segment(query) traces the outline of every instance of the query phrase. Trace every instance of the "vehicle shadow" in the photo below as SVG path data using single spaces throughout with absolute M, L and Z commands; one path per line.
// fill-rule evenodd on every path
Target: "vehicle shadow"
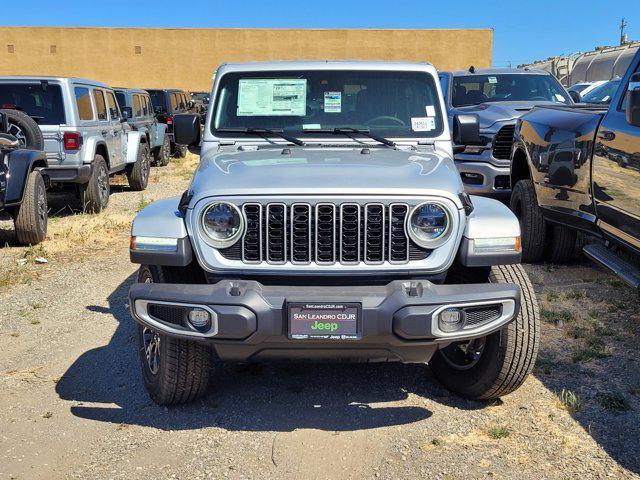
M 349 431 L 412 423 L 429 418 L 433 413 L 424 406 L 429 400 L 467 410 L 481 408 L 484 404 L 465 400 L 449 393 L 432 376 L 425 365 L 380 364 L 355 364 L 277 363 L 237 365 L 213 361 L 212 384 L 205 398 L 192 404 L 170 408 L 157 407 L 150 399 L 143 386 L 136 343 L 136 328 L 126 305 L 129 286 L 136 278 L 132 274 L 108 297 L 109 307 L 87 306 L 90 311 L 113 315 L 119 324 L 108 344 L 85 352 L 74 362 L 57 383 L 56 390 L 60 398 L 74 402 L 71 411 L 77 417 L 110 423 L 149 426 L 165 430 L 184 430 L 215 426 L 232 431 L 292 431 L 299 428 L 311 428 L 329 431 Z M 410 393 L 420 397 L 413 405 L 398 406 L 391 403 L 407 399 Z M 89 403 L 108 404 L 98 406 Z

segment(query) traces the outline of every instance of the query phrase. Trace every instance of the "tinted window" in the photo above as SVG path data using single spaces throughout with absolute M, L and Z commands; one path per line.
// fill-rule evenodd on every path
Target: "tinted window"
M 150 91 L 149 93 L 153 106 L 155 107 L 157 106 L 162 108 L 163 110 L 166 109 L 165 97 L 165 93 L 161 91 Z
M 122 92 L 116 92 L 116 94 L 117 102 L 120 107 L 120 108 L 124 108 L 126 105 L 126 98 L 124 93 Z
M 149 104 L 149 100 L 147 96 L 145 95 L 141 95 L 142 105 L 143 112 L 144 116 L 148 116 L 150 113 Z
M 445 98 L 446 99 L 448 93 L 447 88 L 447 76 L 443 75 L 442 74 L 439 78 L 443 95 Z
M 590 84 L 577 84 L 573 86 L 572 86 L 567 90 L 572 91 L 574 91 L 578 93 L 580 93 L 590 86 Z
M 106 94 L 108 107 L 111 119 L 119 119 L 120 117 L 120 113 L 113 92 L 107 90 Z
M 88 88 L 82 87 L 75 87 L 74 91 L 80 120 L 93 120 L 94 117 Z
M 457 107 L 493 102 L 503 102 L 516 101 L 570 103 L 570 99 L 564 90 L 554 78 L 548 75 L 528 74 L 491 74 L 486 75 L 466 75 L 453 78 L 452 106 Z
M 433 77 L 425 72 L 389 71 L 300 71 L 228 73 L 221 79 L 214 110 L 215 118 L 211 129 L 238 128 L 261 128 L 280 129 L 299 135 L 312 134 L 310 130 L 342 128 L 368 129 L 371 133 L 391 137 L 433 137 L 439 135 L 444 127 L 436 85 Z M 221 132 L 221 136 L 234 134 Z
M 48 85 L 44 86 L 40 83 L 27 84 L 9 83 L 0 83 L 0 105 L 12 105 L 17 109 L 21 110 L 33 118 L 40 124 L 65 124 L 66 122 L 61 90 L 59 85 Z
M 133 97 L 133 104 L 134 116 L 137 117 L 141 117 L 142 115 L 142 110 L 141 106 L 140 97 L 138 94 L 134 94 Z
M 97 116 L 98 120 L 107 120 L 107 113 L 105 101 L 103 92 L 101 90 L 97 90 L 93 89 L 93 94 L 96 107 Z

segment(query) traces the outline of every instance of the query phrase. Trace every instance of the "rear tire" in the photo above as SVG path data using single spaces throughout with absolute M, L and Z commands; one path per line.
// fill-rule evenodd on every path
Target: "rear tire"
M 130 188 L 134 191 L 142 191 L 146 189 L 148 182 L 150 170 L 150 155 L 148 143 L 140 143 L 136 162 L 132 165 L 127 166 L 126 173 Z
M 169 138 L 167 134 L 164 135 L 163 143 L 156 151 L 154 154 L 155 164 L 157 166 L 165 166 L 169 163 L 171 155 L 171 146 Z
M 37 123 L 30 117 L 26 114 L 17 110 L 8 109 L 1 111 L 6 114 L 8 122 L 8 130 L 6 133 L 17 138 L 22 148 L 37 150 L 44 150 L 44 142 L 43 135 Z
M 520 387 L 534 367 L 539 344 L 540 326 L 539 310 L 535 293 L 529 278 L 521 265 L 493 266 L 488 280 L 493 283 L 515 283 L 521 287 L 521 308 L 517 317 L 501 330 L 480 339 L 475 339 L 466 345 L 462 342 L 454 343 L 438 350 L 434 355 L 429 364 L 435 376 L 446 388 L 463 397 L 474 400 L 491 400 L 508 394 Z M 468 354 L 470 345 L 474 349 Z
M 550 240 L 546 257 L 548 261 L 559 264 L 568 262 L 576 255 L 577 233 L 576 231 L 560 225 L 554 225 L 548 227 L 550 230 Z
M 84 211 L 87 213 L 99 213 L 107 207 L 110 193 L 109 174 L 106 162 L 101 155 L 96 154 L 93 164 L 90 178 L 88 182 L 80 187 L 80 196 Z
M 22 202 L 18 208 L 14 219 L 15 231 L 18 242 L 22 245 L 34 245 L 40 243 L 45 239 L 47 231 L 48 214 L 47 197 L 45 184 L 41 174 L 37 171 L 32 171 L 29 175 L 26 183 Z
M 185 158 L 187 153 L 187 147 L 188 146 L 184 145 L 175 144 L 174 147 L 174 156 L 177 158 Z
M 522 263 L 536 263 L 542 260 L 547 239 L 547 227 L 540 208 L 537 203 L 535 191 L 532 181 L 528 178 L 517 182 L 512 191 L 510 202 L 510 207 L 517 217 L 520 223 L 522 244 Z
M 159 405 L 173 405 L 191 402 L 205 394 L 209 383 L 211 364 L 211 352 L 209 348 L 200 343 L 168 337 L 138 324 L 138 344 L 144 384 L 152 400 Z M 176 269 L 142 265 L 139 270 L 138 283 L 171 283 L 175 282 L 186 283 L 193 281 L 192 272 L 188 269 Z

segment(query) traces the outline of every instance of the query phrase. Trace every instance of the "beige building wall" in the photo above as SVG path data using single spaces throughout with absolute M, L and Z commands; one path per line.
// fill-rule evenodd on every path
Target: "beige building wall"
M 491 66 L 493 31 L 489 29 L 416 30 L 368 29 L 180 29 L 29 27 L 0 27 L 0 75 L 30 75 L 77 76 L 103 81 L 113 86 L 182 88 L 188 90 L 210 90 L 212 75 L 221 63 L 254 60 L 295 59 L 367 59 L 429 61 L 441 70 L 467 68 L 472 64 L 479 68 Z

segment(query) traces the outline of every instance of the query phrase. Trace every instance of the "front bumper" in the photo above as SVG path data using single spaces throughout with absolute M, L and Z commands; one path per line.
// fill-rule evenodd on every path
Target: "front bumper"
M 480 155 L 466 154 L 460 154 L 455 156 L 455 164 L 461 176 L 465 190 L 469 194 L 489 196 L 496 198 L 508 197 L 511 193 L 510 182 L 510 164 L 503 165 L 497 164 L 492 161 L 491 151 L 487 150 Z
M 138 323 L 169 336 L 208 343 L 222 360 L 244 361 L 270 358 L 309 359 L 340 359 L 376 361 L 426 362 L 439 347 L 453 342 L 482 336 L 495 332 L 515 318 L 520 309 L 520 288 L 514 284 L 436 285 L 428 281 L 394 281 L 385 286 L 303 286 L 266 286 L 254 281 L 224 280 L 211 285 L 179 284 L 135 284 L 130 289 L 129 298 L 132 315 Z M 357 303 L 361 305 L 360 335 L 358 339 L 302 340 L 289 338 L 287 308 L 289 302 L 314 303 Z M 461 330 L 448 333 L 441 331 L 437 320 L 438 312 L 447 307 L 457 307 L 464 310 L 467 323 Z M 214 319 L 210 328 L 204 332 L 197 330 L 188 323 L 186 311 L 191 307 L 203 308 L 209 311 Z M 493 311 L 493 316 L 482 313 L 470 322 L 471 312 L 480 312 Z

